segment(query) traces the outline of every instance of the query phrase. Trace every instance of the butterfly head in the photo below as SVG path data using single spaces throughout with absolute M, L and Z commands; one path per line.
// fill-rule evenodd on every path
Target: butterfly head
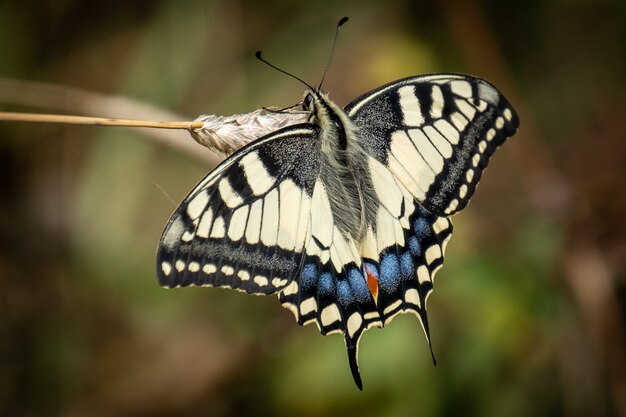
M 322 94 L 319 90 L 309 89 L 305 92 L 302 102 L 302 109 L 310 114 L 309 117 L 309 122 L 314 123 L 318 121 L 322 117 L 325 112 L 324 107 L 325 100 Z
M 327 95 L 318 90 L 310 89 L 305 92 L 302 102 L 302 107 L 304 111 L 310 113 L 309 122 L 314 123 L 327 119 L 329 117 L 329 113 L 332 113 L 331 109 L 332 105 Z
M 304 111 L 309 113 L 309 123 L 320 124 L 324 120 L 328 120 L 328 101 L 327 96 L 320 92 L 319 90 L 309 89 L 305 93 L 302 103 L 302 107 Z
M 337 142 L 332 145 L 332 148 L 345 150 L 347 146 L 347 139 L 355 129 L 354 125 L 346 114 L 339 106 L 329 99 L 328 95 L 322 92 L 318 89 L 309 89 L 305 94 L 302 103 L 302 107 L 304 111 L 309 113 L 308 122 L 319 126 L 328 136 L 333 138 L 333 142 Z

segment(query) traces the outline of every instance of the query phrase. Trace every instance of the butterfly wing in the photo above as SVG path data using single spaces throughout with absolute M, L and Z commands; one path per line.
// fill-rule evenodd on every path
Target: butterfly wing
M 369 327 L 382 325 L 375 301 L 367 285 L 365 267 L 356 241 L 352 237 L 341 232 L 337 225 L 339 221 L 338 214 L 333 212 L 330 202 L 331 198 L 323 181 L 319 180 L 316 184 L 311 205 L 311 231 L 306 243 L 302 269 L 298 279 L 281 291 L 279 295 L 280 302 L 294 314 L 299 324 L 315 323 L 322 334 L 343 333 L 346 343 L 353 377 L 358 387 L 362 387 L 360 376 L 358 372 L 356 351 L 361 334 Z
M 358 344 L 363 332 L 372 327 L 381 327 L 402 311 L 417 314 L 428 336 L 425 300 L 432 288 L 431 277 L 442 264 L 444 248 L 452 231 L 451 223 L 445 218 L 436 216 L 414 203 L 414 199 L 402 185 L 387 172 L 386 177 L 391 179 L 384 189 L 398 194 L 401 200 L 397 205 L 398 210 L 391 208 L 398 201 L 385 202 L 379 206 L 376 224 L 368 228 L 365 236 L 359 243 L 341 234 L 332 221 L 322 223 L 330 226 L 325 233 L 314 233 L 307 243 L 300 278 L 282 290 L 279 296 L 283 305 L 293 311 L 299 324 L 316 323 L 322 334 L 342 333 L 345 339 L 352 375 L 358 387 L 362 388 L 358 365 Z M 332 219 L 324 193 L 314 193 L 314 215 Z M 386 169 L 378 161 L 374 160 L 380 170 Z M 378 170 L 377 175 L 385 175 Z
M 341 333 L 345 335 L 355 380 L 360 381 L 356 367 L 356 346 L 362 331 L 373 325 L 381 325 L 380 315 L 366 283 L 366 274 L 357 242 L 338 230 L 326 186 L 319 176 L 319 129 L 312 125 L 301 125 L 279 131 L 244 148 L 223 162 L 194 188 L 171 217 L 162 235 L 157 254 L 157 271 L 160 284 L 167 287 L 198 285 L 226 287 L 254 294 L 277 294 L 283 306 L 291 311 L 300 325 L 316 323 L 322 334 Z
M 300 325 L 316 323 L 322 334 L 341 333 L 345 335 L 352 371 L 356 382 L 361 387 L 356 351 L 361 334 L 370 326 L 382 326 L 381 314 L 367 284 L 368 267 L 363 262 L 358 242 L 339 231 L 325 184 L 319 177 L 319 129 L 307 124 L 281 130 L 242 149 L 223 162 L 194 188 L 171 217 L 162 235 L 157 254 L 157 270 L 160 284 L 167 287 L 195 285 L 226 287 L 254 294 L 277 294 L 283 306 L 291 311 Z M 398 304 L 384 309 L 383 318 L 398 313 Z M 408 302 L 419 303 L 414 296 Z M 385 305 L 393 304 L 390 298 Z
M 427 298 L 433 288 L 434 275 L 442 265 L 445 247 L 452 233 L 452 224 L 448 217 L 462 209 L 468 202 L 494 150 L 514 133 L 518 125 L 518 119 L 513 109 L 494 87 L 483 80 L 469 76 L 441 74 L 407 78 L 385 85 L 354 100 L 344 109 L 357 127 L 359 138 L 367 154 L 367 165 L 378 205 L 376 219 L 360 244 L 366 280 L 376 304 L 377 315 L 367 312 L 352 322 L 359 324 L 358 329 L 350 329 L 345 333 L 354 379 L 359 384 L 356 350 L 360 335 L 372 324 L 380 325 L 389 322 L 399 313 L 413 313 L 419 318 L 430 344 L 430 340 L 426 309 Z
M 309 233 L 310 203 L 319 167 L 318 127 L 306 124 L 291 127 L 278 131 L 243 148 L 224 161 L 196 186 L 172 215 L 161 237 L 157 255 L 157 271 L 160 284 L 167 287 L 194 285 L 220 286 L 257 294 L 272 294 L 286 287 L 298 274 L 306 237 Z
M 506 99 L 488 82 L 476 77 L 452 74 L 434 74 L 403 79 L 383 86 L 358 98 L 346 106 L 345 110 L 359 129 L 363 140 L 373 156 L 385 165 L 426 210 L 440 216 L 449 216 L 464 208 L 472 196 L 483 172 L 496 148 L 515 132 L 519 124 L 518 116 Z

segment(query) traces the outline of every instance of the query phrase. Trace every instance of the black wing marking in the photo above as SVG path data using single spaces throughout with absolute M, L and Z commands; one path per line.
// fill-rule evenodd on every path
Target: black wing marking
M 306 124 L 291 127 L 278 131 L 245 147 L 227 159 L 199 183 L 184 200 L 171 217 L 161 237 L 157 255 L 157 271 L 160 284 L 167 287 L 198 285 L 229 287 L 250 293 L 271 294 L 287 286 L 297 275 L 310 221 L 310 201 L 319 167 L 318 127 Z
M 404 79 L 385 85 L 358 98 L 346 106 L 345 110 L 357 126 L 371 154 L 386 165 L 420 203 L 433 214 L 449 216 L 464 208 L 473 194 L 483 172 L 496 148 L 515 132 L 519 124 L 518 116 L 505 98 L 490 83 L 475 77 L 451 74 L 435 74 Z

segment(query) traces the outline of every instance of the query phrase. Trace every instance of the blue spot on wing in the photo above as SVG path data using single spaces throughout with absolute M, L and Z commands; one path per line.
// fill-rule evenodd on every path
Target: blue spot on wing
M 300 276 L 301 281 L 300 283 L 303 289 L 307 289 L 311 287 L 315 284 L 318 279 L 317 266 L 314 264 L 306 264 L 303 269 Z
M 369 287 L 368 289 L 367 283 L 363 274 L 360 270 L 356 268 L 351 268 L 348 274 L 348 280 L 352 289 L 352 291 L 358 301 L 363 302 L 367 301 L 370 297 Z
M 324 296 L 329 295 L 335 291 L 335 283 L 334 278 L 331 273 L 325 272 L 320 275 L 319 280 L 319 295 Z
M 421 217 L 419 217 L 414 221 L 413 225 L 413 229 L 417 239 L 421 239 L 431 233 L 431 229 L 430 225 L 425 218 Z
M 413 259 L 411 253 L 408 251 L 402 254 L 400 258 L 400 270 L 403 280 L 407 280 L 411 279 L 414 275 L 414 271 L 415 271 Z
M 337 296 L 340 303 L 344 306 L 354 303 L 354 296 L 351 290 L 350 285 L 347 280 L 343 279 L 339 279 L 337 282 Z
M 410 251 L 413 256 L 417 257 L 421 256 L 422 251 L 420 243 L 417 237 L 415 236 L 411 236 L 408 240 L 408 244 Z
M 380 274 L 379 279 L 380 285 L 384 291 L 388 293 L 392 293 L 398 286 L 400 282 L 400 267 L 399 263 L 398 258 L 395 254 L 385 254 L 380 263 Z

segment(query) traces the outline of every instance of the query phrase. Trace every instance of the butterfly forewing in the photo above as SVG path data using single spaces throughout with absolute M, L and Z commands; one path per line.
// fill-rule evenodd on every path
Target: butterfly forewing
M 235 153 L 198 184 L 172 216 L 162 236 L 157 256 L 157 268 L 160 284 L 169 287 L 192 285 L 205 285 L 229 287 L 251 293 L 270 294 L 282 289 L 297 275 L 310 221 L 310 203 L 317 174 L 319 145 L 315 140 L 318 132 L 314 126 L 300 126 L 284 129 Z
M 473 194 L 484 169 L 496 148 L 515 132 L 519 123 L 515 112 L 503 96 L 489 83 L 481 79 L 465 75 L 441 74 L 408 78 L 388 84 L 358 98 L 345 107 L 346 112 L 358 127 L 363 139 L 372 154 L 387 166 L 424 208 L 437 215 L 449 216 L 464 208 Z

